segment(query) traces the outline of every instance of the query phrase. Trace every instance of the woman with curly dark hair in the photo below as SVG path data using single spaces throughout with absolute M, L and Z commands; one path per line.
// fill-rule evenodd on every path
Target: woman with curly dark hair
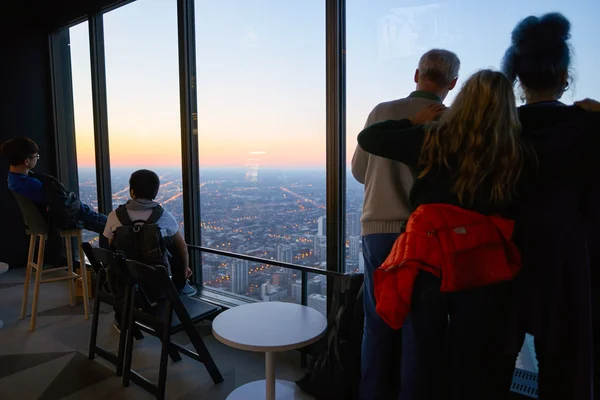
M 512 326 L 511 360 L 506 379 L 507 384 L 512 376 L 512 368 L 526 332 L 534 336 L 539 369 L 539 399 L 594 399 L 594 347 L 594 325 L 598 324 L 598 308 L 594 306 L 598 292 L 598 280 L 595 276 L 600 268 L 598 230 L 600 219 L 600 166 L 595 162 L 600 144 L 600 113 L 590 112 L 598 108 L 598 103 L 588 100 L 569 107 L 558 100 L 569 87 L 572 52 L 570 45 L 570 23 L 562 14 L 550 13 L 540 17 L 530 16 L 518 23 L 512 33 L 512 42 L 504 57 L 502 68 L 512 82 L 517 82 L 526 105 L 519 108 L 519 117 L 523 127 L 522 137 L 533 145 L 537 155 L 537 168 L 520 183 L 520 196 L 515 208 L 515 240 L 523 258 L 523 268 L 516 280 L 517 320 Z

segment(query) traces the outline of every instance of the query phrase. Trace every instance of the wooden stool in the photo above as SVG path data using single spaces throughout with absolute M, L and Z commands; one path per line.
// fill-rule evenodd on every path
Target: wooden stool
M 48 224 L 38 208 L 31 200 L 14 192 L 13 193 L 22 211 L 26 227 L 26 232 L 30 237 L 30 241 L 24 289 L 20 319 L 25 317 L 32 271 L 36 270 L 31 318 L 29 331 L 34 331 L 36 326 L 37 309 L 39 297 L 39 288 L 41 283 L 46 283 L 67 280 L 69 285 L 70 305 L 75 306 L 75 280 L 82 280 L 82 287 L 85 319 L 89 319 L 89 305 L 87 279 L 87 272 L 84 254 L 81 246 L 82 242 L 82 229 L 60 230 L 60 236 L 65 239 L 67 259 L 67 266 L 43 270 L 45 246 L 48 235 Z M 73 264 L 71 238 L 77 238 L 80 261 L 80 274 L 73 273 Z M 42 280 L 42 274 L 66 269 L 67 275 Z M 38 251 L 37 262 L 33 262 L 36 246 Z

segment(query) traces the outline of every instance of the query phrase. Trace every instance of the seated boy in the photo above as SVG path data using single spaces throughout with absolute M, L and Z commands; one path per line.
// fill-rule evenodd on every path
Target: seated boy
M 170 212 L 165 210 L 157 223 L 166 245 L 169 252 L 173 256 L 170 262 L 173 283 L 181 295 L 192 296 L 198 292 L 187 280 L 192 274 L 189 264 L 189 258 L 187 246 L 176 220 Z M 154 201 L 158 193 L 161 181 L 155 172 L 148 170 L 138 170 L 130 176 L 130 199 L 125 205 L 129 218 L 133 221 L 146 221 L 150 216 L 159 203 Z M 122 225 L 114 209 L 109 215 L 103 235 L 109 240 L 109 244 L 113 246 L 114 233 L 116 229 Z M 118 300 L 115 306 L 115 320 L 114 325 L 118 330 L 121 319 L 120 311 L 122 307 L 122 296 L 117 294 Z
M 95 212 L 87 205 L 82 203 L 78 196 L 71 192 L 67 192 L 62 184 L 54 177 L 43 174 L 37 174 L 32 171 L 40 157 L 38 145 L 32 140 L 26 137 L 16 137 L 2 144 L 1 150 L 2 154 L 7 160 L 10 166 L 8 177 L 8 188 L 12 191 L 32 200 L 49 219 L 52 230 L 50 238 L 56 229 L 68 229 L 81 228 L 101 234 L 104 230 L 107 218 L 105 215 Z M 47 246 L 51 249 L 55 246 Z

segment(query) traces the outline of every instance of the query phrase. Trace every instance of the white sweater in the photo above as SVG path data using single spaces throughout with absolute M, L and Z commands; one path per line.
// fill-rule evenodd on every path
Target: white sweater
M 412 211 L 409 196 L 413 181 L 412 173 L 406 165 L 367 153 L 357 145 L 352 161 L 352 173 L 356 180 L 365 185 L 363 209 L 361 220 L 362 235 L 385 233 L 401 233 L 403 222 L 408 219 Z M 387 120 L 398 120 L 412 117 L 425 106 L 440 102 L 433 99 L 438 97 L 429 92 L 415 91 L 407 98 L 381 103 L 375 107 L 369 115 L 365 127 Z

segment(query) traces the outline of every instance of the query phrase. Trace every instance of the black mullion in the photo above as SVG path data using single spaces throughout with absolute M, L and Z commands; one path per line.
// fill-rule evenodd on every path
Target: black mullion
M 100 213 L 108 214 L 112 209 L 112 192 L 110 163 L 108 121 L 106 80 L 103 16 L 100 12 L 89 16 L 90 56 L 91 64 L 92 92 L 93 108 L 95 155 L 96 161 L 96 179 L 98 203 L 98 208 Z

